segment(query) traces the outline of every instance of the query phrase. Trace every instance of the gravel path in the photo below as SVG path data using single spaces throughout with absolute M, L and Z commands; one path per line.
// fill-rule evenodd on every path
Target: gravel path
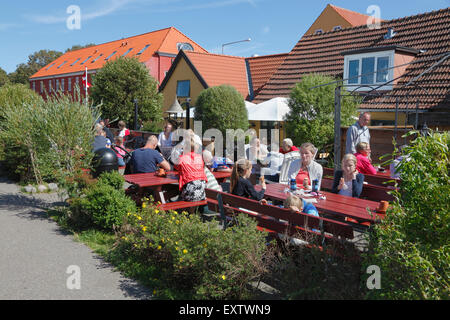
M 47 218 L 45 209 L 59 201 L 56 194 L 39 194 L 32 196 L 21 193 L 19 187 L 4 178 L 0 178 L 0 300 L 132 300 L 151 299 L 151 293 L 135 281 L 124 277 L 109 264 L 104 261 L 85 245 L 74 240 L 73 236 L 66 233 L 54 221 Z

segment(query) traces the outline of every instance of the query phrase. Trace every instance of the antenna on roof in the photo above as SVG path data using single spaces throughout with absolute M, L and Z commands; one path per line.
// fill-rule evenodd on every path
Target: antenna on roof
M 388 28 L 388 31 L 386 35 L 384 35 L 384 39 L 387 40 L 391 39 L 396 35 L 398 34 L 393 30 L 395 29 L 391 28 Z

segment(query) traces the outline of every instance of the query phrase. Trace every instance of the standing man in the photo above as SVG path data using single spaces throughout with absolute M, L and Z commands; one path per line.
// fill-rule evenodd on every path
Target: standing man
M 367 142 L 370 146 L 370 135 L 368 127 L 367 127 L 370 123 L 371 118 L 370 113 L 366 112 L 361 113 L 357 122 L 348 128 L 346 140 L 346 145 L 345 154 L 356 154 L 356 145 L 361 142 Z
M 142 148 L 133 151 L 131 159 L 131 164 L 133 167 L 133 173 L 147 173 L 156 172 L 159 166 L 167 171 L 170 171 L 170 165 L 156 149 L 158 142 L 158 140 L 156 136 L 153 135 L 148 138 L 146 145 Z

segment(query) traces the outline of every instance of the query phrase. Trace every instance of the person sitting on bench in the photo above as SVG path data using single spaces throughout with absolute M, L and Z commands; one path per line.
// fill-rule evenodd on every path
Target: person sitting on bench
M 232 194 L 248 198 L 259 201 L 263 199 L 266 188 L 266 184 L 263 176 L 260 177 L 261 187 L 262 185 L 262 191 L 257 192 L 252 184 L 248 179 L 252 173 L 252 164 L 250 160 L 244 159 L 240 159 L 235 163 L 230 179 L 230 189 Z
M 360 173 L 356 170 L 357 158 L 352 154 L 347 154 L 343 157 L 342 164 L 342 170 L 336 170 L 334 176 L 332 191 L 334 193 L 347 196 L 359 198 L 362 192 L 364 179 L 364 175 Z

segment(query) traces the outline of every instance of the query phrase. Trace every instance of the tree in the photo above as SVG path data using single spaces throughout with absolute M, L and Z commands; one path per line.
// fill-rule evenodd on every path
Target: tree
M 16 83 L 29 84 L 29 78 L 38 71 L 42 68 L 58 58 L 63 54 L 62 52 L 49 50 L 41 50 L 30 55 L 29 55 L 27 63 L 22 63 L 17 66 L 16 71 L 10 74 L 9 78 L 11 82 Z
M 311 74 L 306 76 L 292 89 L 289 103 L 290 111 L 286 117 L 286 128 L 287 134 L 293 141 L 296 146 L 306 142 L 311 142 L 320 150 L 331 151 L 334 139 L 334 105 L 336 84 L 332 84 L 312 89 L 309 88 L 335 81 L 333 77 L 315 74 Z M 351 125 L 355 121 L 351 118 L 357 115 L 358 98 L 343 96 L 341 104 L 341 126 Z
M 139 119 L 146 121 L 150 120 L 158 122 L 162 120 L 162 104 L 163 98 L 162 94 L 158 93 L 158 83 L 149 73 L 148 69 L 135 58 L 121 57 L 115 60 L 107 62 L 101 70 L 96 75 L 92 82 L 91 97 L 95 104 L 101 104 L 101 112 L 103 118 L 115 119 L 118 118 L 128 123 L 134 122 L 134 100 L 137 99 L 139 108 Z
M 217 129 L 222 132 L 224 138 L 226 135 L 226 129 L 232 129 L 234 130 L 241 129 L 245 131 L 249 128 L 248 115 L 244 100 L 240 94 L 234 87 L 227 85 L 220 85 L 222 86 L 213 87 L 203 90 L 198 97 L 196 103 L 195 116 L 195 120 L 203 122 L 202 129 L 205 131 L 212 128 Z
M 6 71 L 4 71 L 1 67 L 0 69 L 0 87 L 1 87 L 10 81 L 9 80 L 9 79 L 7 74 Z
M 66 49 L 65 53 L 78 50 L 94 46 L 97 44 L 91 43 L 89 44 L 87 44 L 83 46 L 84 45 L 74 45 L 70 48 Z

